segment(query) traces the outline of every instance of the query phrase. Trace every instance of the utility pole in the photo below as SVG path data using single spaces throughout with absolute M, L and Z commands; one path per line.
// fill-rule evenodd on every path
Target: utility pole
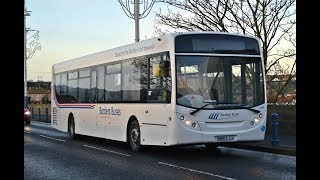
M 27 28 L 26 27 L 26 16 L 30 16 L 30 12 L 32 11 L 27 11 L 27 9 L 25 5 L 25 0 L 24 3 L 24 106 L 27 107 L 28 107 L 27 85 L 27 60 L 31 58 L 37 50 L 41 50 L 41 46 L 39 42 L 38 43 L 39 34 L 39 30 L 31 30 Z M 29 31 L 35 31 L 35 32 L 31 37 L 27 38 L 27 35 Z M 28 44 L 28 48 L 27 45 L 27 41 L 31 41 Z
M 134 0 L 134 11 L 135 27 L 135 42 L 136 42 L 140 41 L 139 36 L 139 18 L 140 14 L 138 13 L 140 13 L 139 8 L 139 0 Z
M 27 107 L 28 107 L 28 103 L 27 88 L 27 62 L 26 45 L 27 40 L 26 39 L 27 34 L 26 25 L 26 16 L 30 16 L 30 14 L 27 10 L 25 6 L 25 0 L 24 2 L 24 106 Z
M 135 20 L 135 42 L 136 42 L 140 41 L 139 36 L 139 20 L 145 18 L 150 12 L 155 2 L 155 0 L 150 0 L 152 1 L 146 0 L 134 0 L 134 3 L 131 2 L 133 1 L 131 0 L 118 0 L 120 4 L 126 15 L 130 18 Z M 131 12 L 132 6 L 133 3 L 134 7 L 134 12 Z M 140 13 L 140 4 L 143 8 L 142 9 L 142 13 Z

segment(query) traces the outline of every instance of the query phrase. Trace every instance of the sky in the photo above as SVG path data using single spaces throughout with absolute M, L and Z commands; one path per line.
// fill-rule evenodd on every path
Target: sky
M 34 80 L 51 81 L 51 69 L 53 64 L 90 54 L 125 45 L 135 42 L 135 25 L 134 20 L 126 16 L 118 0 L 25 0 L 25 5 L 28 11 L 31 11 L 30 16 L 26 16 L 26 28 L 39 31 L 39 36 L 38 40 L 42 50 L 37 50 L 31 58 L 27 60 L 27 80 Z M 161 9 L 162 14 L 167 12 L 167 5 L 160 3 L 155 3 L 149 15 L 140 20 L 140 40 L 144 40 L 156 36 L 154 32 L 155 18 L 155 13 Z M 26 38 L 31 37 L 36 31 L 29 31 Z M 188 12 L 180 11 L 183 16 L 189 16 Z M 135 0 L 128 0 L 132 2 Z M 121 0 L 124 2 L 127 0 Z
M 27 79 L 35 81 L 39 80 L 46 81 L 51 81 L 51 69 L 53 64 L 74 58 L 121 46 L 135 42 L 135 25 L 134 20 L 126 16 L 118 0 L 25 0 L 25 5 L 28 11 L 31 11 L 30 16 L 26 16 L 26 28 L 33 30 L 39 30 L 39 36 L 38 41 L 40 42 L 41 50 L 37 50 L 31 58 L 27 60 Z M 159 8 L 164 7 L 162 11 L 167 7 L 160 3 L 155 3 L 149 15 L 140 20 L 140 40 L 154 37 L 155 13 Z M 27 37 L 32 36 L 36 31 L 29 31 Z

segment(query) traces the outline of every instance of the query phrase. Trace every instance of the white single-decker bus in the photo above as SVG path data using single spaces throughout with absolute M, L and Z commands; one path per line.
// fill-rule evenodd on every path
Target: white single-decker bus
M 144 145 L 152 145 L 165 146 L 203 144 L 209 149 L 213 149 L 224 143 L 245 142 L 254 142 L 264 140 L 266 128 L 267 105 L 266 100 L 265 71 L 260 40 L 255 37 L 228 33 L 206 32 L 186 32 L 184 33 L 173 33 L 100 52 L 54 64 L 52 68 L 51 125 L 60 131 L 67 132 L 73 140 L 78 134 L 126 142 L 133 151 L 138 151 Z

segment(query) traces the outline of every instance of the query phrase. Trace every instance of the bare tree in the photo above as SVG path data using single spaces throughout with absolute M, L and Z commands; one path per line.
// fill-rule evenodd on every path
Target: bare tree
M 295 77 L 295 57 L 296 53 L 295 43 L 296 21 L 295 16 L 296 12 L 295 7 L 295 0 L 237 0 L 166 0 L 162 2 L 180 10 L 182 10 L 191 14 L 191 16 L 183 16 L 180 12 L 174 11 L 170 8 L 167 14 L 163 14 L 160 9 L 156 14 L 156 21 L 155 32 L 158 34 L 163 33 L 162 27 L 169 27 L 175 29 L 182 29 L 188 31 L 209 31 L 230 32 L 256 36 L 261 40 L 263 52 L 264 62 L 267 74 L 278 73 L 280 72 L 274 71 L 280 68 L 279 63 L 284 60 L 291 60 L 290 67 L 291 71 L 282 71 L 287 73 L 291 73 L 290 76 Z M 287 44 L 284 49 L 284 44 Z
M 268 93 L 267 94 L 268 102 L 272 104 L 295 104 L 296 96 L 295 80 L 296 76 L 295 67 L 296 64 L 295 61 L 293 65 L 280 65 L 279 63 L 275 64 L 273 69 L 272 70 L 272 75 L 269 75 L 267 79 L 267 83 L 268 87 L 267 89 Z
M 268 71 L 270 75 L 268 76 L 267 81 L 268 89 L 267 87 L 268 93 L 268 102 L 274 104 L 278 103 L 281 104 L 295 104 L 296 96 L 295 87 L 296 69 L 295 71 L 296 65 L 296 61 L 295 57 L 287 57 L 291 60 L 291 64 L 288 63 L 284 64 L 285 63 L 280 64 L 280 60 L 284 59 L 285 56 L 294 52 L 296 50 L 292 49 L 288 48 L 289 49 L 282 50 L 282 51 L 284 55 L 273 54 L 272 56 L 276 56 L 277 57 L 272 59 L 267 63 L 269 63 L 268 67 L 269 69 Z M 293 47 L 295 48 L 296 46 L 296 40 L 291 38 L 287 40 L 291 42 Z

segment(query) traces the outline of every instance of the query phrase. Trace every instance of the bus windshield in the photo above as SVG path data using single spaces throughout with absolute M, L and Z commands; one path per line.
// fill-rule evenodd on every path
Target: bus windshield
M 233 107 L 237 106 L 253 107 L 264 103 L 264 87 L 262 69 L 261 58 L 257 57 L 226 57 L 212 56 L 178 55 L 177 54 L 176 59 L 177 80 L 176 84 L 177 90 L 177 104 L 183 106 L 193 108 L 199 108 L 205 106 L 206 109 L 210 109 L 219 107 L 223 107 L 227 109 Z

